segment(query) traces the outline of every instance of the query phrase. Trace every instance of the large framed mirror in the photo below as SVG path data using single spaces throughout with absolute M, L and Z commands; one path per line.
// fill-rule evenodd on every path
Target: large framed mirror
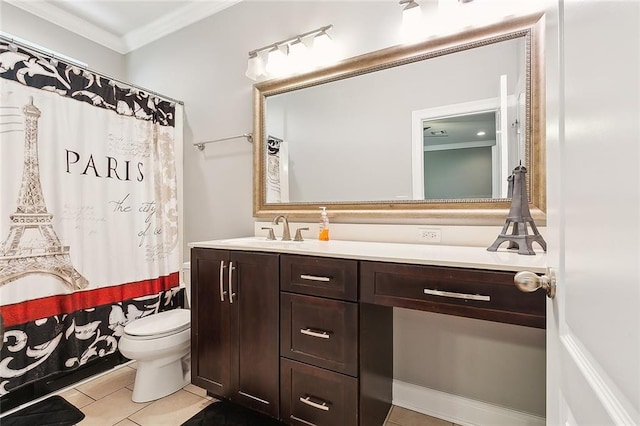
M 393 220 L 422 219 L 426 222 L 460 224 L 503 224 L 510 205 L 508 178 L 515 165 L 522 164 L 527 167 L 527 184 L 530 211 L 538 224 L 544 224 L 546 204 L 544 113 L 543 14 L 508 19 L 500 23 L 410 45 L 396 46 L 349 59 L 331 67 L 288 78 L 267 81 L 254 85 L 254 217 L 266 218 L 280 212 L 299 219 L 318 218 L 320 206 L 327 206 L 333 220 Z

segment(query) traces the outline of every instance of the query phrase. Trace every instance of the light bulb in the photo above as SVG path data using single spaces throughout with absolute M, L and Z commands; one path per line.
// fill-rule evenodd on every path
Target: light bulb
M 454 13 L 458 10 L 459 2 L 456 0 L 438 0 L 438 13 L 441 14 L 450 14 Z
M 403 10 L 403 15 L 402 17 L 403 21 L 403 25 L 415 25 L 420 22 L 422 14 L 420 6 L 416 2 L 412 1 L 413 2 L 408 3 Z
M 333 43 L 331 37 L 324 31 L 314 37 L 313 43 L 313 47 L 314 61 L 318 66 L 322 66 L 330 64 L 335 62 L 335 55 Z
M 274 76 L 281 76 L 285 75 L 288 71 L 288 65 L 287 56 L 283 50 L 279 46 L 275 46 L 268 52 L 268 58 L 266 66 L 266 71 L 270 74 Z
M 421 8 L 415 1 L 411 0 L 406 5 L 403 10 L 402 19 L 402 29 L 401 33 L 404 42 L 412 42 L 421 38 L 423 31 L 423 18 Z
M 266 75 L 265 65 L 264 60 L 257 52 L 253 52 L 250 56 L 248 60 L 247 69 L 245 75 L 249 78 L 255 81 Z
M 289 63 L 292 72 L 299 72 L 303 71 L 307 68 L 309 68 L 310 56 L 309 50 L 305 44 L 299 39 L 292 43 L 289 47 Z
M 438 28 L 437 29 L 438 35 L 443 36 L 459 32 L 462 27 L 465 26 L 463 15 L 465 15 L 465 11 L 463 5 L 457 0 L 438 0 L 438 11 L 439 21 L 437 24 Z

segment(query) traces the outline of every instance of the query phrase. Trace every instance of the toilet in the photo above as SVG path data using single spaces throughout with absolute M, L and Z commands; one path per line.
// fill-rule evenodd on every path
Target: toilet
M 132 397 L 133 402 L 147 402 L 161 398 L 179 390 L 190 382 L 190 323 L 191 317 L 189 309 L 175 309 L 147 316 L 133 321 L 125 326 L 124 333 L 119 342 L 119 350 L 124 357 L 137 361 L 137 369 Z M 187 302 L 190 302 L 190 287 L 187 282 L 185 291 Z M 184 273 L 186 277 L 188 282 L 188 273 Z
M 190 352 L 190 311 L 185 309 L 174 309 L 145 317 L 135 320 L 125 326 L 124 333 L 119 342 L 120 353 L 127 358 L 137 361 L 137 369 L 132 398 L 133 402 L 146 402 L 161 398 L 182 388 L 190 382 L 189 356 Z

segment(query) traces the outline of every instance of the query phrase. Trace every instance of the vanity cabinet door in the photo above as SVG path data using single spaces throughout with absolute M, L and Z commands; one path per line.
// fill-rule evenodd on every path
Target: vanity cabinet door
M 220 397 L 230 397 L 230 368 L 231 347 L 230 320 L 228 296 L 224 295 L 224 302 L 221 292 L 224 288 L 225 272 L 221 267 L 228 264 L 229 252 L 218 250 L 194 248 L 191 252 L 191 276 L 192 290 L 191 313 L 191 369 L 192 383 L 203 388 Z
M 232 277 L 229 301 L 231 326 L 231 338 L 232 344 L 231 357 L 234 365 L 231 370 L 232 378 L 232 395 L 231 399 L 245 406 L 277 418 L 279 413 L 279 255 L 270 253 L 242 252 L 231 252 L 229 271 Z

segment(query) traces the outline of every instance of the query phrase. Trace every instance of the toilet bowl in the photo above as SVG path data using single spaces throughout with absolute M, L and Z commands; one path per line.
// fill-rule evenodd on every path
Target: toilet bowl
M 133 402 L 146 402 L 161 398 L 182 388 L 190 382 L 190 311 L 185 309 L 174 309 L 145 317 L 135 320 L 125 326 L 124 333 L 119 342 L 119 349 L 122 355 L 137 362 L 137 370 L 132 398 Z

